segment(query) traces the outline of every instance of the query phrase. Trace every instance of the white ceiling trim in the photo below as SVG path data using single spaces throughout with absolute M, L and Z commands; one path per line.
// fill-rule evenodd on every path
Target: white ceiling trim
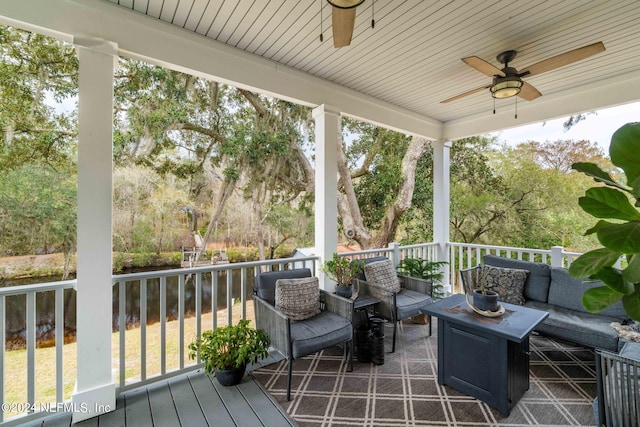
M 434 140 L 441 138 L 442 123 L 356 91 L 201 36 L 167 23 L 117 7 L 105 2 L 93 0 L 22 0 L 18 2 L 0 2 L 0 22 L 63 37 L 66 41 L 75 36 L 97 38 L 116 43 L 122 55 L 143 59 L 152 63 L 251 90 L 267 94 L 312 107 L 328 104 L 336 107 L 345 115 L 404 132 L 425 137 Z

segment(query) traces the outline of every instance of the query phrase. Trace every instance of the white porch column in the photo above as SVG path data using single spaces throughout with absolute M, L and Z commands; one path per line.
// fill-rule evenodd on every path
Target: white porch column
M 114 69 L 117 63 L 117 47 L 114 43 L 77 36 L 74 41 L 79 57 L 78 149 L 77 279 L 77 382 L 72 398 L 74 423 L 115 409 L 115 384 L 112 377 L 111 337 L 112 333 L 112 231 L 113 81 Z
M 314 109 L 316 153 L 315 166 L 315 252 L 320 258 L 320 266 L 324 260 L 331 258 L 337 247 L 338 237 L 337 232 L 337 219 L 338 215 L 337 206 L 337 145 L 340 141 L 339 136 L 341 129 L 340 112 L 323 104 Z M 331 281 L 317 268 L 321 288 L 332 291 L 336 285 Z
M 436 261 L 449 261 L 449 255 L 447 249 L 447 243 L 450 239 L 450 149 L 452 145 L 451 141 L 437 141 L 433 143 L 433 241 L 439 244 L 436 254 Z M 450 279 L 451 266 L 447 266 L 442 282 L 444 294 L 450 294 L 452 290 Z

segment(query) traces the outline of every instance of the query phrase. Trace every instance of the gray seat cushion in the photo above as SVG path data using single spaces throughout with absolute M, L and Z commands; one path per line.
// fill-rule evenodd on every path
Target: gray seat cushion
M 334 313 L 327 311 L 323 311 L 318 315 L 306 320 L 295 322 L 291 322 L 291 334 L 293 357 L 297 358 L 314 353 L 322 349 L 351 340 L 353 336 L 353 328 L 351 323 L 346 319 Z
M 611 322 L 618 321 L 618 319 L 606 316 L 593 314 L 564 308 L 534 301 L 526 301 L 525 306 L 549 312 L 548 318 L 536 327 L 536 331 L 589 347 L 606 349 L 614 352 L 618 350 L 618 338 L 617 333 L 610 325 Z
M 433 302 L 431 297 L 425 294 L 415 291 L 407 289 L 403 289 L 397 294 L 396 299 L 398 320 L 402 320 L 424 313 L 422 310 Z
M 311 271 L 307 268 L 302 268 L 298 269 L 262 273 L 256 276 L 255 282 L 256 292 L 258 296 L 272 305 L 275 305 L 275 297 L 276 281 L 279 279 L 287 279 L 311 277 Z
M 483 258 L 485 264 L 498 267 L 507 268 L 527 270 L 529 273 L 525 282 L 524 295 L 527 300 L 533 300 L 543 302 L 547 302 L 548 295 L 551 278 L 551 269 L 549 265 L 542 263 L 532 262 L 517 260 L 491 255 L 485 255 Z

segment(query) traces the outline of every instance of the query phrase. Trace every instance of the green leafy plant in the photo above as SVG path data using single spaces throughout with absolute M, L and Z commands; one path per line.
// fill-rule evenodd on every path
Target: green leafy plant
M 427 280 L 431 280 L 432 284 L 433 293 L 432 295 L 435 300 L 444 297 L 441 281 L 442 281 L 444 274 L 441 268 L 448 264 L 446 261 L 430 261 L 420 258 L 406 258 L 401 261 L 397 267 L 398 273 L 409 276 Z
M 189 359 L 194 360 L 198 353 L 205 364 L 206 373 L 212 374 L 217 370 L 224 370 L 232 368 L 238 368 L 249 363 L 255 363 L 258 359 L 267 357 L 270 343 L 268 335 L 263 331 L 250 328 L 250 320 L 242 319 L 238 324 L 218 328 L 203 332 L 201 337 L 189 344 Z
M 325 261 L 321 269 L 330 279 L 335 281 L 338 286 L 350 286 L 354 277 L 362 270 L 362 266 L 358 262 L 353 262 L 349 259 L 345 257 L 339 257 L 337 253 L 334 253 L 331 259 Z
M 582 210 L 601 220 L 585 234 L 595 234 L 603 247 L 583 254 L 572 263 L 569 269 L 570 274 L 575 277 L 588 277 L 601 280 L 605 285 L 587 290 L 583 296 L 583 305 L 589 312 L 598 312 L 620 300 L 628 316 L 636 321 L 640 321 L 640 209 L 640 130 L 640 123 L 630 123 L 623 126 L 613 134 L 610 146 L 610 157 L 613 164 L 624 171 L 626 183 L 618 182 L 609 174 L 593 163 L 576 163 L 571 167 L 606 185 L 588 189 L 585 195 L 578 200 Z M 626 256 L 627 266 L 621 270 L 613 267 L 622 255 Z

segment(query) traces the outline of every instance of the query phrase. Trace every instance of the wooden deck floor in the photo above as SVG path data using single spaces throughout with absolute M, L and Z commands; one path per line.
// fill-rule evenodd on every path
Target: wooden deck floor
M 195 371 L 125 392 L 118 399 L 115 411 L 75 424 L 79 427 L 127 426 L 132 427 L 167 427 L 238 426 L 242 427 L 263 426 L 297 426 L 294 420 L 290 418 L 274 399 L 250 375 L 246 375 L 240 385 L 229 387 L 221 386 L 200 369 Z M 31 426 L 58 427 L 71 425 L 71 414 L 37 421 L 25 424 Z M 278 360 L 272 356 L 250 369 L 276 362 Z

